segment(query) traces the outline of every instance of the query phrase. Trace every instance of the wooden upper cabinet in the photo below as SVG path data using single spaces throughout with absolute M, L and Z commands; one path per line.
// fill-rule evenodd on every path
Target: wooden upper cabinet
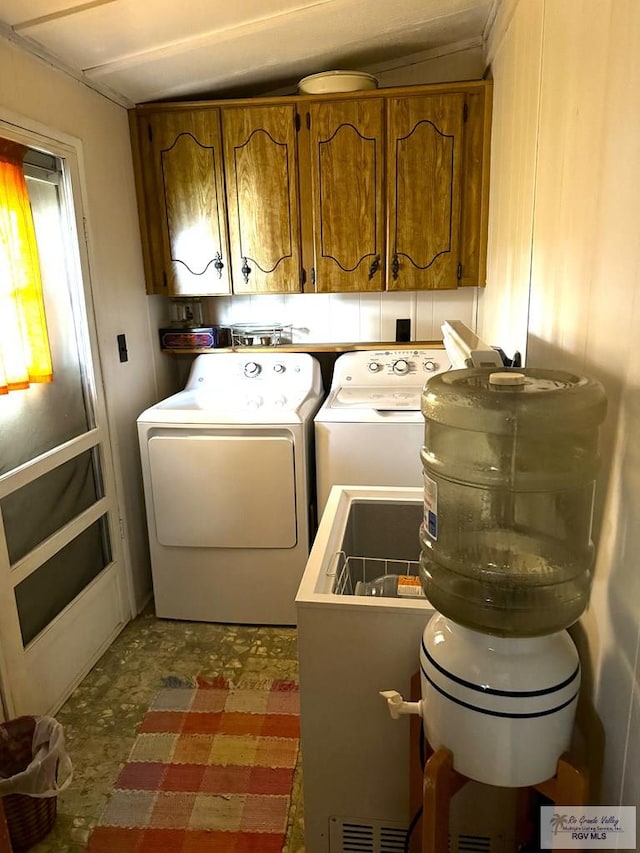
M 408 290 L 456 288 L 461 272 L 461 211 L 464 150 L 465 95 L 461 93 L 435 95 L 421 95 L 390 98 L 388 102 L 387 129 L 387 198 L 388 220 L 387 263 L 387 290 Z
M 354 93 L 194 103 L 142 105 L 129 113 L 147 291 L 169 295 L 186 295 L 448 289 L 485 285 L 490 154 L 491 82 L 480 80 Z
M 459 286 L 484 286 L 486 282 L 486 267 L 489 191 L 489 178 L 492 102 L 492 81 L 482 81 L 482 84 L 466 92 L 465 155 L 463 186 L 463 206 L 461 220 L 461 276 L 458 282 Z
M 156 205 L 166 286 L 168 295 L 196 295 L 229 294 L 231 290 L 222 158 L 222 146 L 219 109 L 165 111 L 152 114 L 147 118 L 151 151 L 151 159 L 157 193 L 150 206 Z
M 310 175 L 312 194 L 315 291 L 320 292 L 346 292 L 379 291 L 384 288 L 384 203 L 383 180 L 384 158 L 384 100 L 373 99 L 325 101 L 310 104 L 308 108 L 309 117 Z
M 275 293 L 300 292 L 302 283 L 300 248 L 296 122 L 295 105 L 282 105 L 228 108 L 223 110 L 223 131 L 233 289 L 234 293 Z

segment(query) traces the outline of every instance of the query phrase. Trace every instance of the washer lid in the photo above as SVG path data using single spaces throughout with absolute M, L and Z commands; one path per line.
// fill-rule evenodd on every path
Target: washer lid
M 337 391 L 330 406 L 334 408 L 372 409 L 379 411 L 420 411 L 421 402 L 422 386 L 414 386 L 395 388 L 381 386 L 375 387 L 358 386 L 354 387 L 341 386 Z

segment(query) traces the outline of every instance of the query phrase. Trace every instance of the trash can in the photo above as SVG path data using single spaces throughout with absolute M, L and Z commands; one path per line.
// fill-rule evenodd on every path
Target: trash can
M 73 773 L 72 763 L 66 751 L 63 726 L 52 717 L 22 716 L 0 724 L 0 793 L 2 797 L 11 844 L 16 853 L 30 849 L 50 832 L 54 824 L 57 811 L 57 795 L 70 784 Z

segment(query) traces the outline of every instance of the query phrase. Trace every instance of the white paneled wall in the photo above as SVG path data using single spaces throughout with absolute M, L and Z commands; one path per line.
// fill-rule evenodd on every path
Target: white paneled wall
M 594 775 L 600 803 L 640 806 L 640 369 L 636 355 L 637 330 L 640 326 L 640 114 L 640 4 L 635 0 L 505 0 L 489 41 L 489 55 L 494 82 L 494 137 L 488 287 L 481 306 L 482 330 L 507 335 L 513 320 L 509 313 L 530 289 L 527 347 L 527 364 L 570 368 L 602 380 L 609 399 L 608 416 L 601 435 L 602 465 L 594 521 L 596 557 L 590 607 L 572 632 L 580 648 L 583 670 L 583 688 L 578 717 L 586 743 L 585 756 Z M 530 258 L 529 288 L 527 284 L 527 254 Z
M 492 75 L 500 84 L 494 86 L 491 148 L 490 209 L 491 226 L 488 244 L 488 268 L 491 272 L 490 285 L 480 297 L 479 326 L 485 339 L 492 341 L 500 340 L 505 351 L 511 356 L 516 349 L 526 358 L 526 348 L 535 180 L 540 70 L 542 43 L 542 2 L 524 4 L 513 16 L 513 4 L 505 4 L 493 30 L 489 57 Z
M 411 319 L 411 341 L 434 341 L 443 339 L 440 327 L 444 319 L 459 319 L 475 330 L 478 294 L 478 288 L 461 288 L 453 291 L 365 294 L 312 294 L 218 297 L 205 300 L 205 312 L 209 322 L 221 325 L 231 325 L 235 323 L 279 323 L 293 326 L 293 343 L 328 343 L 394 341 L 396 334 L 396 319 Z

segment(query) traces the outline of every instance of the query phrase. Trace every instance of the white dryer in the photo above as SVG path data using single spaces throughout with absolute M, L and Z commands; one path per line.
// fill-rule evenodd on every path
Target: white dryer
M 344 354 L 336 359 L 330 391 L 315 418 L 316 465 L 318 512 L 320 518 L 332 485 L 418 487 L 423 485 L 420 452 L 423 441 L 424 425 L 420 406 L 422 390 L 429 377 L 449 368 L 450 364 L 444 348 L 416 348 L 391 350 L 359 351 Z
M 144 411 L 137 420 L 143 474 L 156 613 L 162 618 L 254 624 L 295 624 L 294 598 L 308 557 L 311 534 L 313 419 L 323 397 L 319 363 L 306 353 L 261 352 L 255 355 L 222 352 L 196 356 L 185 389 Z

